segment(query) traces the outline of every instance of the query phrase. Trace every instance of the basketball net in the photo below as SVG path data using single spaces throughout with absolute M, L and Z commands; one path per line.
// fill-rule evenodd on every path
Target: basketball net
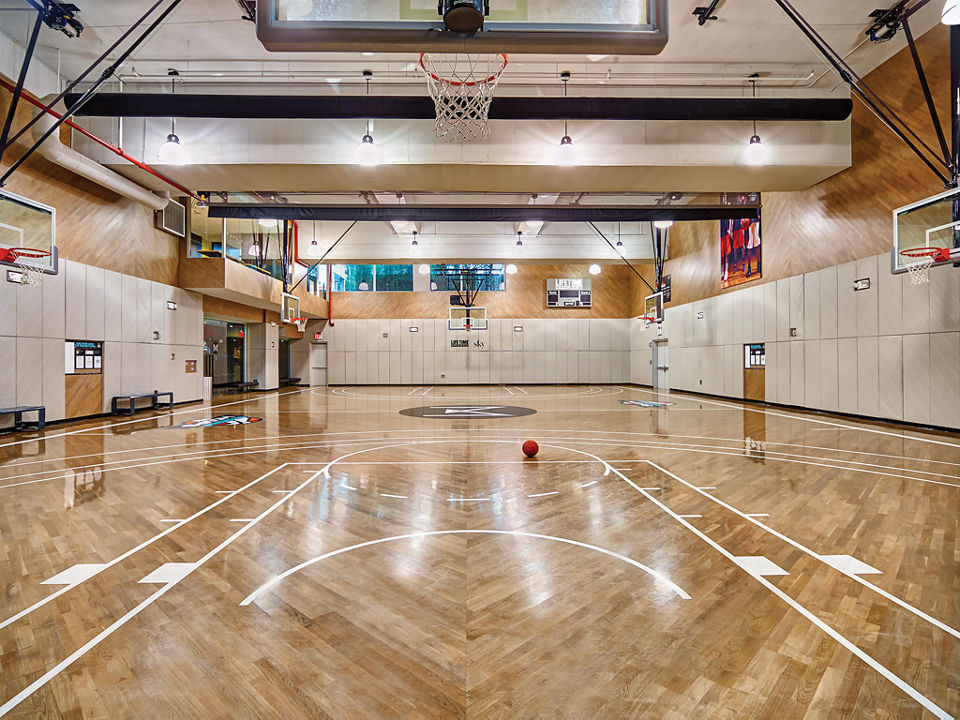
M 309 318 L 304 317 L 302 318 L 291 318 L 291 322 L 296 325 L 299 332 L 303 333 L 305 329 L 306 324 Z
M 43 283 L 43 268 L 37 265 L 33 261 L 50 256 L 50 251 L 29 248 L 11 248 L 6 253 L 6 258 L 17 265 L 21 274 L 21 285 L 32 287 L 40 287 Z
M 434 101 L 436 113 L 435 134 L 440 139 L 461 144 L 483 142 L 490 134 L 488 119 L 490 104 L 500 78 L 507 64 L 507 57 L 504 53 L 475 55 L 446 53 L 432 54 L 425 53 L 420 55 L 420 66 L 424 72 L 429 91 Z
M 901 251 L 901 255 L 905 258 L 905 267 L 909 273 L 910 279 L 913 285 L 929 284 L 929 271 L 935 262 L 949 260 L 949 250 L 945 248 L 933 247 L 923 248 L 909 249 Z

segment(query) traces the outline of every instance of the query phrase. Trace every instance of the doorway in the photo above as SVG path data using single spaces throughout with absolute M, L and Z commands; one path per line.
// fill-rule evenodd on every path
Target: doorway
M 652 353 L 651 363 L 652 367 L 652 387 L 656 389 L 669 390 L 669 349 L 667 340 L 658 340 L 651 343 Z
M 224 386 L 244 381 L 244 371 L 245 363 L 244 346 L 245 324 L 206 317 L 204 321 L 204 366 L 205 374 L 209 373 L 214 386 Z
M 743 385 L 744 399 L 761 402 L 765 402 L 765 345 L 761 343 L 744 345 L 744 381 Z

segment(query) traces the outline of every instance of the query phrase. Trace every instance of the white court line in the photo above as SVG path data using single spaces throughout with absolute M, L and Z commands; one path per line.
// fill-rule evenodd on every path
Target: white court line
M 506 385 L 503 386 L 503 390 L 504 389 L 508 392 L 510 396 L 515 396 L 515 393 L 509 389 Z
M 137 419 L 100 425 L 92 428 L 88 428 L 51 435 L 40 436 L 24 440 L 0 444 L 0 448 L 23 444 L 43 440 L 47 440 L 109 428 L 127 425 L 139 422 L 144 422 L 159 418 L 170 417 L 186 414 L 208 412 L 213 409 L 252 402 L 259 402 L 274 398 L 306 392 L 310 389 L 306 388 L 300 390 L 263 396 L 215 405 L 201 405 L 200 407 L 137 418 Z M 147 428 L 144 430 L 151 430 L 157 428 Z
M 514 386 L 517 390 L 525 395 L 529 395 L 530 394 L 521 387 L 517 385 L 514 385 Z
M 769 518 L 770 516 L 769 514 L 763 513 L 749 513 L 745 516 L 752 518 L 761 517 L 765 517 Z
M 210 551 L 194 564 L 190 571 L 184 575 L 182 579 L 165 585 L 149 597 L 52 668 L 35 680 L 23 690 L 0 707 L 0 718 L 7 713 L 88 652 L 180 582 L 252 528 L 261 520 L 266 517 L 288 500 L 285 496 Z M 317 472 L 294 490 L 295 494 L 314 481 L 321 473 Z
M 229 522 L 241 522 L 245 523 L 254 522 L 254 518 L 234 518 L 229 520 Z
M 447 502 L 487 502 L 491 501 L 491 498 L 449 498 Z
M 444 530 L 413 533 L 388 537 L 361 543 L 323 554 L 291 568 L 276 576 L 260 586 L 240 603 L 241 607 L 249 605 L 261 594 L 291 575 L 305 568 L 329 558 L 354 550 L 379 544 L 401 540 L 434 536 L 466 534 L 519 536 L 553 541 L 593 550 L 625 562 L 643 571 L 668 587 L 682 599 L 687 600 L 692 599 L 683 589 L 655 570 L 628 557 L 607 549 L 573 540 L 558 537 L 518 531 L 494 530 Z
M 422 394 L 423 397 L 426 397 L 433 388 L 433 386 L 431 386 L 427 388 Z
M 380 497 L 385 497 L 401 499 L 409 499 L 408 496 L 394 494 L 384 493 L 379 493 Z
M 709 404 L 731 409 L 739 410 L 795 420 L 829 426 L 844 430 L 877 434 L 901 439 L 907 441 L 915 441 L 951 447 L 960 447 L 960 444 L 924 437 L 916 437 L 872 428 L 851 426 L 819 419 L 751 407 L 744 405 L 736 405 L 680 395 L 665 394 L 692 402 Z M 623 389 L 643 392 L 649 395 L 656 394 L 639 388 L 623 388 Z M 877 418 L 881 422 L 896 422 L 896 421 Z
M 548 492 L 527 495 L 526 497 L 530 498 L 534 498 L 550 496 L 559 494 L 559 491 L 552 491 Z
M 414 389 L 407 393 L 408 396 L 410 396 L 417 392 L 418 390 L 422 389 L 423 386 L 418 386 L 418 387 Z
M 247 489 L 255 485 L 286 466 L 285 462 L 238 489 L 232 493 L 209 505 L 189 517 L 179 521 L 168 520 L 174 522 L 172 526 L 104 564 L 100 572 L 115 565 L 139 551 L 173 532 L 187 523 L 195 519 Z M 0 630 L 45 605 L 77 586 L 71 585 L 63 588 L 28 607 L 0 623 Z
M 594 480 L 580 486 L 581 488 L 585 488 L 590 487 L 599 483 L 599 481 L 595 480 Z
M 701 518 L 704 516 L 697 514 L 685 514 L 683 515 L 677 515 L 678 518 L 693 519 Z
M 825 561 L 818 553 L 767 525 L 755 519 L 758 515 L 745 513 L 712 495 L 701 491 L 695 486 L 657 464 L 648 460 L 647 464 L 721 506 L 808 555 L 835 569 L 836 567 Z M 903 600 L 859 576 L 845 572 L 844 574 L 857 582 L 951 635 L 960 639 L 960 631 L 938 620 Z
M 951 716 L 936 704 L 822 620 L 791 597 L 763 577 L 747 573 L 750 576 L 861 660 L 932 713 L 943 720 L 950 720 Z M 738 563 L 735 556 L 647 492 L 643 490 L 622 473 L 613 469 L 608 462 L 595 455 L 583 452 L 593 457 L 656 505 L 746 573 Z M 648 461 L 652 467 L 656 467 L 671 477 L 677 477 L 653 463 Z M 712 497 L 707 493 L 700 493 L 707 497 Z

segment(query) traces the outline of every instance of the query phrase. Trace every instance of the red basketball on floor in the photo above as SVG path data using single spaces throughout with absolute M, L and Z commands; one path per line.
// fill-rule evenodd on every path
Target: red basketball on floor
M 535 441 L 529 440 L 523 443 L 522 448 L 522 452 L 528 457 L 532 457 L 536 456 L 539 450 L 538 444 Z

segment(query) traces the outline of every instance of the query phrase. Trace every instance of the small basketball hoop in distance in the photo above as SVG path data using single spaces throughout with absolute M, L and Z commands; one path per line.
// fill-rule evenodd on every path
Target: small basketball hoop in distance
M 507 54 L 421 53 L 420 66 L 424 71 L 429 91 L 434 101 L 436 112 L 435 134 L 438 138 L 461 144 L 483 142 L 489 135 L 489 108 L 499 80 L 507 64 Z
M 303 317 L 298 317 L 296 318 L 291 318 L 291 322 L 296 325 L 299 332 L 303 333 L 307 322 L 309 318 Z
M 22 286 L 39 287 L 43 285 L 43 267 L 35 263 L 36 260 L 50 257 L 51 251 L 32 248 L 15 248 L 0 249 L 0 261 L 16 264 L 20 270 Z
M 908 271 L 913 285 L 919 285 L 929 283 L 929 270 L 935 262 L 944 262 L 950 260 L 950 249 L 941 247 L 924 247 L 901 250 L 900 254 L 905 258 L 904 265 Z

